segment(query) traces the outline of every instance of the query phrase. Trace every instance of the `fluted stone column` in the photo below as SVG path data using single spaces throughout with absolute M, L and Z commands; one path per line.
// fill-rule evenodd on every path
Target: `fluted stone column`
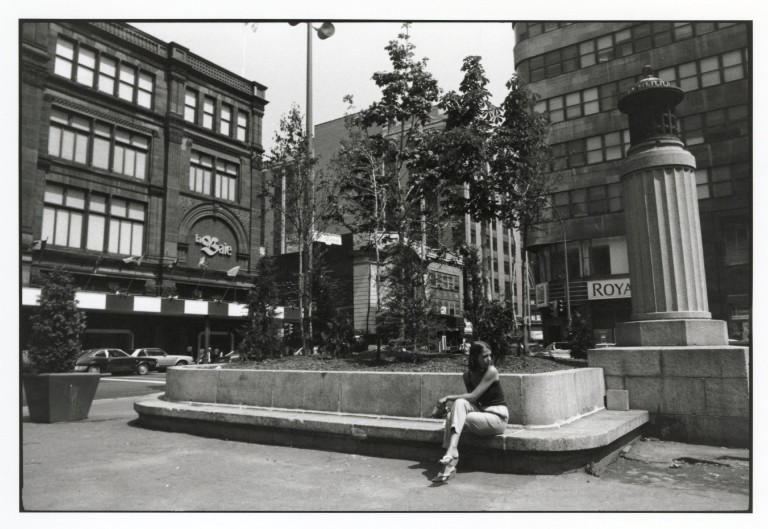
M 695 175 L 696 161 L 678 137 L 678 124 L 673 112 L 674 106 L 683 99 L 683 91 L 649 75 L 634 87 L 620 102 L 619 109 L 629 114 L 631 145 L 622 177 L 622 195 L 625 212 L 633 313 L 630 322 L 616 325 L 617 346 L 675 345 L 727 345 L 726 322 L 712 320 L 708 306 Z

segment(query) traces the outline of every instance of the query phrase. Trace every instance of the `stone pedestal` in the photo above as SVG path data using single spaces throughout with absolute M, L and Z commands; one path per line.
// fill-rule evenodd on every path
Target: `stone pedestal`
M 741 347 L 729 347 L 725 322 L 711 319 L 708 305 L 695 177 L 696 159 L 683 147 L 673 109 L 684 97 L 683 91 L 650 75 L 650 67 L 646 75 L 619 103 L 619 109 L 629 115 L 631 146 L 623 168 L 622 195 L 625 213 L 632 300 L 632 320 L 615 326 L 616 347 L 588 350 L 589 367 L 603 367 L 607 390 L 627 390 L 629 408 L 649 411 L 651 433 L 660 438 L 702 443 L 749 446 L 750 438 L 748 349 Z
M 649 411 L 650 419 L 645 434 L 663 439 L 725 446 L 746 447 L 750 445 L 749 382 L 748 349 L 743 347 L 700 347 L 684 346 L 680 347 L 622 347 L 595 349 L 588 351 L 589 367 L 601 367 L 604 372 L 606 390 L 627 390 L 629 409 Z

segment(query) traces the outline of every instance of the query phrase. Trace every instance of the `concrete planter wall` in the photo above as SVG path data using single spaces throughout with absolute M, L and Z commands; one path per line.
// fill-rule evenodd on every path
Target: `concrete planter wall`
M 166 399 L 174 401 L 240 405 L 375 415 L 424 418 L 429 416 L 437 399 L 445 395 L 465 392 L 460 374 L 369 372 L 268 371 L 187 366 L 169 369 L 166 381 Z M 605 389 L 602 368 L 585 368 L 538 374 L 500 375 L 510 413 L 510 424 L 541 426 L 563 423 L 603 408 Z
M 649 433 L 660 438 L 678 441 L 735 446 L 750 446 L 750 421 L 749 354 L 747 347 L 698 346 L 693 347 L 634 347 L 593 349 L 588 352 L 588 365 L 604 369 L 607 389 L 628 390 L 629 408 L 648 410 L 650 415 Z

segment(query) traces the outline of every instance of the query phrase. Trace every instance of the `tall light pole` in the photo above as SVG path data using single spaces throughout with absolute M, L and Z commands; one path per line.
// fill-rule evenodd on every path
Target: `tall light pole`
M 566 298 L 567 329 L 570 329 L 572 321 L 571 312 L 570 296 L 569 277 L 568 264 L 567 260 L 568 256 L 567 245 L 567 240 L 566 233 L 563 221 L 556 206 L 547 200 L 547 202 L 555 213 L 560 224 L 562 233 L 562 240 L 564 255 L 565 290 Z
M 313 244 L 316 230 L 315 221 L 315 197 L 313 160 L 314 156 L 313 135 L 313 107 L 312 102 L 313 98 L 312 81 L 313 77 L 312 66 L 312 31 L 317 32 L 317 36 L 322 40 L 329 38 L 336 32 L 332 23 L 324 22 L 319 28 L 315 28 L 311 22 L 306 22 L 307 30 L 307 54 L 306 77 L 306 125 L 307 147 L 307 167 L 309 183 L 310 231 L 309 236 L 311 240 L 307 248 L 307 269 L 311 277 L 313 254 Z M 311 298 L 307 308 L 308 315 L 310 340 L 313 333 L 312 324 L 312 303 Z M 293 26 L 298 25 L 299 21 L 293 21 L 288 23 Z M 310 354 L 306 350 L 304 354 Z M 303 296 L 304 292 L 299 293 Z

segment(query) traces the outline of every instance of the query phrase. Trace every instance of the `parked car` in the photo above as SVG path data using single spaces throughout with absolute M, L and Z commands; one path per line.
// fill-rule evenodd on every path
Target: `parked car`
M 571 358 L 571 351 L 568 342 L 552 342 L 544 349 L 545 353 L 552 357 L 567 358 Z
M 222 363 L 231 363 L 240 361 L 240 354 L 235 351 L 232 351 L 227 354 L 219 357 L 216 361 L 217 364 Z
M 80 372 L 85 371 L 91 373 L 137 373 L 141 375 L 146 375 L 151 369 L 155 369 L 157 365 L 157 360 L 153 358 L 144 358 L 134 357 L 119 349 L 105 348 L 85 350 L 76 362 L 75 370 Z
M 192 356 L 182 355 L 172 355 L 159 348 L 140 348 L 134 350 L 131 354 L 131 356 L 139 358 L 152 358 L 157 360 L 157 370 L 163 370 L 175 366 L 182 366 L 194 363 Z

